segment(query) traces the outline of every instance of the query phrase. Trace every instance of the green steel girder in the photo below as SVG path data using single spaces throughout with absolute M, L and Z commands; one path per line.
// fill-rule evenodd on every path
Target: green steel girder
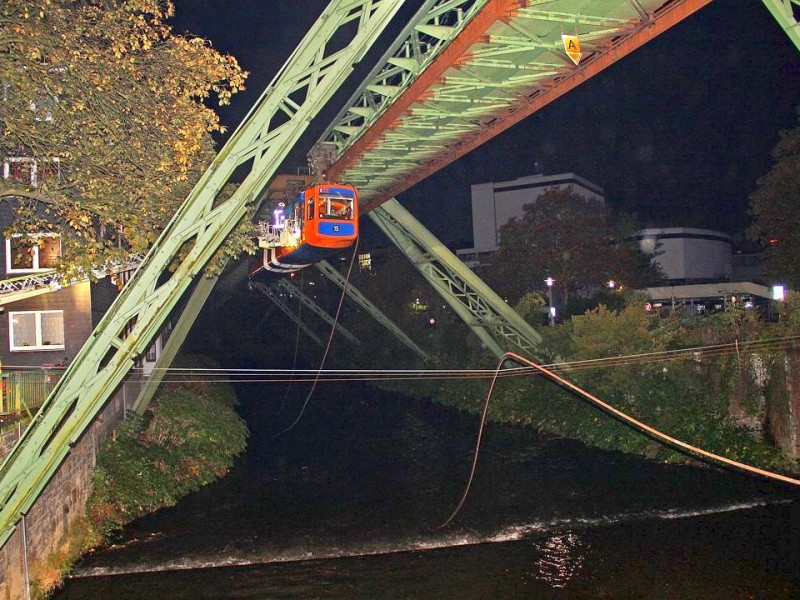
M 397 38 L 359 88 L 353 95 L 322 136 L 321 140 L 334 143 L 340 153 L 374 124 L 376 120 L 392 103 L 442 51 L 472 17 L 486 4 L 488 0 L 426 0 L 406 27 Z
M 498 0 L 447 3 L 446 8 L 457 11 L 457 16 L 442 23 L 445 12 L 431 20 L 422 20 L 392 47 L 394 53 L 375 69 L 373 79 L 365 83 L 319 141 L 336 143 L 340 157 L 329 170 L 331 176 L 358 186 L 363 207 L 368 211 L 416 182 L 422 173 L 432 173 L 444 153 L 457 153 L 467 139 L 482 137 L 484 130 L 504 119 L 533 98 L 548 92 L 584 68 L 575 66 L 563 51 L 562 33 L 579 33 L 584 54 L 593 57 L 615 52 L 619 45 L 635 37 L 676 6 L 685 15 L 711 0 L 677 0 L 671 4 L 660 0 L 531 0 L 515 3 Z M 437 44 L 414 44 L 422 32 L 429 37 L 438 31 Z M 425 69 L 446 54 L 449 63 L 429 74 Z M 377 172 L 377 165 L 392 164 L 391 176 Z M 480 32 L 474 36 L 472 22 Z
M 541 337 L 532 327 L 489 288 L 486 284 L 394 199 L 391 199 L 369 213 L 370 217 L 395 244 L 456 313 L 473 331 L 490 351 L 499 357 L 508 350 L 516 349 L 533 358 L 537 358 L 542 342 Z
M 800 11 L 800 0 L 762 0 L 765 5 L 798 50 L 800 50 L 800 27 L 797 20 L 797 11 Z
M 320 347 L 324 348 L 326 343 L 293 311 L 286 301 L 280 295 L 277 290 L 261 282 L 251 282 L 251 288 L 259 292 L 270 299 L 280 310 Z
M 331 329 L 335 328 L 344 338 L 354 345 L 361 346 L 361 341 L 339 322 L 332 317 L 297 286 L 292 283 L 288 278 L 282 278 L 277 282 L 277 286 L 288 294 L 296 296 L 304 306 L 328 324 Z
M 424 360 L 429 358 L 428 354 L 422 349 L 361 292 L 327 261 L 321 261 L 315 265 L 322 273 L 338 286 L 345 291 L 350 298 L 368 312 L 373 318 L 402 343 Z
M 402 0 L 333 0 L 299 45 L 209 167 L 152 248 L 134 276 L 106 314 L 0 468 L 0 547 L 4 544 L 76 442 L 132 368 L 135 358 L 146 350 L 168 316 L 237 223 L 256 205 L 279 165 L 299 139 L 308 124 L 341 85 L 402 4 Z M 237 182 L 242 175 L 246 175 L 230 198 L 224 200 L 216 198 L 225 184 Z M 342 36 L 348 36 L 349 43 L 342 45 Z M 173 272 L 169 266 L 180 260 Z
M 163 379 L 167 369 L 172 363 L 202 308 L 218 281 L 218 277 L 201 277 L 197 282 L 186 305 L 182 310 L 179 318 L 172 328 L 167 339 L 163 344 L 152 372 L 145 380 L 139 393 L 132 406 L 132 410 L 138 414 L 143 414 L 154 396 Z

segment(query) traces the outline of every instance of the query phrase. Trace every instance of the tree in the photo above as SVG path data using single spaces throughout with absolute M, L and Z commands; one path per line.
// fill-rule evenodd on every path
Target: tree
M 796 287 L 800 284 L 800 221 L 797 216 L 800 211 L 800 127 L 780 132 L 780 138 L 772 153 L 774 163 L 768 172 L 757 181 L 757 189 L 750 195 L 750 211 L 754 218 L 754 222 L 747 232 L 750 239 L 761 243 L 765 247 L 762 255 L 769 276 Z
M 223 131 L 215 111 L 205 105 L 214 95 L 218 104 L 227 104 L 232 94 L 242 89 L 246 76 L 233 57 L 220 54 L 201 38 L 175 35 L 166 21 L 174 14 L 170 0 L 6 0 L 0 10 L 0 93 L 0 149 L 12 175 L 0 182 L 0 198 L 11 206 L 15 219 L 5 234 L 53 232 L 62 236 L 64 270 L 83 269 L 134 253 L 147 251 L 214 155 L 212 133 Z
M 561 189 L 553 188 L 548 190 L 533 203 L 524 206 L 524 214 L 521 219 L 513 218 L 500 229 L 500 244 L 486 279 L 510 302 L 515 303 L 527 292 L 544 290 L 544 279 L 551 277 L 555 280 L 562 306 L 562 311 L 566 310 L 570 294 L 579 289 L 589 289 L 604 285 L 611 277 L 630 286 L 646 284 L 657 278 L 657 272 L 632 241 L 632 236 L 627 233 L 614 234 L 607 220 L 603 203 L 574 193 L 571 188 Z

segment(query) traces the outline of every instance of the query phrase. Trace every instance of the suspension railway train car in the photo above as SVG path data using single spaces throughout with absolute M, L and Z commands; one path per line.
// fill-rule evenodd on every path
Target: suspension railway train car
M 264 249 L 262 264 L 250 276 L 256 280 L 270 280 L 275 273 L 292 273 L 331 256 L 343 249 L 350 247 L 358 237 L 358 194 L 356 188 L 346 184 L 324 183 L 310 186 L 300 193 L 294 201 L 287 206 L 278 205 L 270 223 L 259 223 L 259 246 Z

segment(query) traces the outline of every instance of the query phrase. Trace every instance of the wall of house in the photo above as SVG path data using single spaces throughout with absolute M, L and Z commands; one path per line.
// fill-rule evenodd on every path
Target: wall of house
M 135 400 L 141 385 L 139 377 L 131 377 L 104 407 L 91 425 L 72 448 L 55 475 L 6 543 L 0 550 L 0 600 L 14 600 L 28 597 L 29 581 L 35 579 L 37 568 L 62 546 L 65 534 L 74 520 L 84 514 L 84 507 L 91 491 L 91 478 L 98 452 L 104 440 L 123 419 Z M 15 432 L 13 428 L 9 433 L 13 439 Z
M 40 366 L 48 364 L 60 364 L 66 359 L 74 358 L 92 332 L 91 299 L 91 288 L 89 282 L 85 281 L 60 290 L 6 304 L 0 308 L 0 356 L 4 367 L 13 366 Z M 16 311 L 43 311 L 45 310 L 62 310 L 64 314 L 64 348 L 49 350 L 10 350 L 10 321 Z

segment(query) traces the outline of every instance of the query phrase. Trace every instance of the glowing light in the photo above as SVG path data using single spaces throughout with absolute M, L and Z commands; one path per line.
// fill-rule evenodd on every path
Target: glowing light
M 778 285 L 773 285 L 772 290 L 772 298 L 777 301 L 785 301 L 785 286 L 781 284 L 776 284 Z

